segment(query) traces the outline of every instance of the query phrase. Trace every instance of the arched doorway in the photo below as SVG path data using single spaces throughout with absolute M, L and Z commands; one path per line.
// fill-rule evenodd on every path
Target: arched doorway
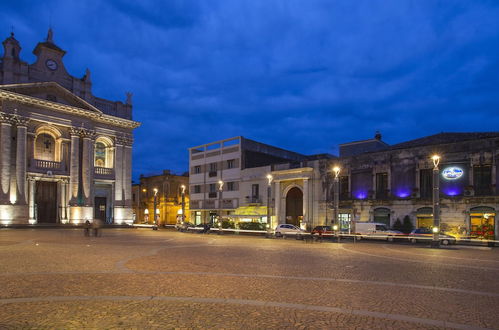
M 286 223 L 295 225 L 300 227 L 300 222 L 303 217 L 303 194 L 301 190 L 296 187 L 292 187 L 288 192 L 286 196 Z

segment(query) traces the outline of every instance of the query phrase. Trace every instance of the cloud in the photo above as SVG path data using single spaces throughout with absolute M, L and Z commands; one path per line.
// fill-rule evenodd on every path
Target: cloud
M 106 98 L 123 100 L 125 91 L 134 91 L 134 118 L 144 123 L 136 132 L 134 155 L 134 175 L 171 169 L 180 173 L 188 169 L 187 148 L 219 139 L 240 135 L 306 154 L 335 151 L 337 144 L 372 137 L 378 128 L 388 142 L 395 143 L 446 130 L 497 130 L 497 121 L 499 74 L 499 4 L 495 1 L 454 1 L 446 3 L 429 1 L 371 0 L 305 1 L 297 0 L 123 1 L 72 1 L 54 0 L 43 2 L 19 1 L 2 4 L 1 19 L 6 37 L 12 24 L 23 47 L 22 57 L 30 61 L 35 58 L 29 53 L 45 35 L 50 21 L 54 29 L 56 43 L 68 52 L 65 58 L 66 67 L 74 75 L 81 76 L 87 67 L 91 69 L 94 94 Z

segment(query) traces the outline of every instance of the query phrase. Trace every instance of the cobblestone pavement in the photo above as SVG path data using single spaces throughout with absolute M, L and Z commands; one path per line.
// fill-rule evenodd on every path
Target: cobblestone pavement
M 29 328 L 103 328 L 110 329 L 151 328 L 172 329 L 184 328 L 265 329 L 269 328 L 328 329 L 441 329 L 445 328 L 468 329 L 486 328 L 499 329 L 499 249 L 458 247 L 431 249 L 424 246 L 370 242 L 317 243 L 311 244 L 292 239 L 266 239 L 262 237 L 193 234 L 145 229 L 106 229 L 101 237 L 84 237 L 80 230 L 0 230 L 0 329 Z

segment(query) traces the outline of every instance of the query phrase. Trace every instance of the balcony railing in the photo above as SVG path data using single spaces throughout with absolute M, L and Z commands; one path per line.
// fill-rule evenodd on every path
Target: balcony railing
M 61 162 L 59 162 L 44 160 L 35 159 L 35 166 L 37 169 L 52 170 L 57 170 L 61 169 Z
M 96 178 L 105 179 L 114 179 L 114 169 L 112 168 L 98 167 L 94 167 L 94 174 Z

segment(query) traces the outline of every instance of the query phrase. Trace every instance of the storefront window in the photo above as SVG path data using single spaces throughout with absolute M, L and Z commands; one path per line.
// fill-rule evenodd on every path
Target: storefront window
M 430 207 L 425 207 L 417 210 L 417 228 L 427 228 L 429 229 L 433 227 L 433 209 Z
M 378 223 L 382 223 L 387 225 L 387 227 L 390 227 L 390 210 L 387 208 L 376 208 L 374 211 L 374 222 Z
M 478 207 L 470 209 L 470 224 L 471 226 L 470 231 L 470 235 L 472 238 L 485 239 L 494 239 L 495 223 L 495 218 L 496 214 L 493 208 L 485 207 Z
M 339 223 L 340 229 L 342 232 L 346 232 L 350 233 L 351 231 L 351 214 L 349 213 L 339 213 L 338 216 Z

